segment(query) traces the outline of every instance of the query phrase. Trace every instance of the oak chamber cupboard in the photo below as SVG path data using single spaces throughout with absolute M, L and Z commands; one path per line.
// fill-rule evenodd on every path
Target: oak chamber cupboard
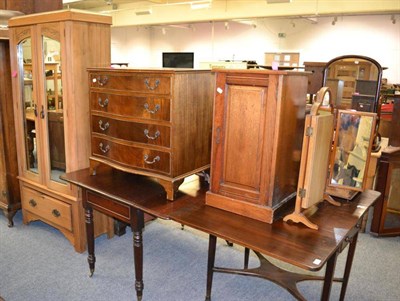
M 90 146 L 88 87 L 86 78 L 88 66 L 108 66 L 110 62 L 110 31 L 111 17 L 71 10 L 57 11 L 12 18 L 9 22 L 11 66 L 18 160 L 23 222 L 28 223 L 35 220 L 40 220 L 58 229 L 70 242 L 78 252 L 83 252 L 86 246 L 85 223 L 81 197 L 77 188 L 60 179 L 61 174 L 88 167 Z M 112 220 L 96 212 L 96 236 L 105 233 L 112 235 Z
M 271 223 L 280 216 L 288 209 L 293 206 L 297 188 L 305 117 L 305 111 L 308 82 L 308 73 L 291 71 L 271 71 L 255 69 L 251 70 L 221 70 L 216 70 L 216 79 L 212 142 L 210 189 L 206 196 L 206 204 L 265 222 Z
M 123 171 L 151 177 L 157 180 L 164 188 L 170 201 L 175 199 L 175 193 L 185 177 L 207 170 L 210 166 L 212 110 L 214 78 L 210 70 L 182 69 L 133 69 L 89 68 L 89 75 L 91 114 L 91 172 L 95 174 L 99 165 L 104 164 Z

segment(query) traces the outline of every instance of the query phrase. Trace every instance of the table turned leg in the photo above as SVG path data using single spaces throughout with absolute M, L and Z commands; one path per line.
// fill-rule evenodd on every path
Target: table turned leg
M 134 254 L 135 274 L 135 288 L 138 301 L 142 301 L 143 290 L 144 286 L 143 281 L 143 246 L 142 233 L 144 226 L 144 215 L 143 211 L 135 208 L 131 208 L 131 226 L 133 233 L 133 250 Z
M 94 234 L 93 213 L 93 209 L 89 206 L 87 206 L 85 210 L 85 220 L 87 237 L 88 257 L 87 261 L 88 260 L 90 272 L 89 276 L 92 277 L 95 269 L 95 262 L 94 241 Z
M 215 260 L 216 247 L 217 237 L 213 235 L 209 234 L 209 247 L 208 254 L 207 275 L 207 282 L 206 295 L 205 299 L 206 301 L 210 301 L 211 299 L 211 293 L 213 277 L 214 268 Z

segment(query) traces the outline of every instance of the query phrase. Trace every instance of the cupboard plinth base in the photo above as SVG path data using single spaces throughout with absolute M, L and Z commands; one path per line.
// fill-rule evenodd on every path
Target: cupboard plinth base
M 290 199 L 286 202 L 281 203 L 279 207 L 272 208 L 272 207 L 265 206 L 251 203 L 233 198 L 218 194 L 208 191 L 206 194 L 206 199 L 205 204 L 214 207 L 247 217 L 267 223 L 271 224 L 280 217 L 291 209 L 293 211 L 294 202 L 295 198 Z

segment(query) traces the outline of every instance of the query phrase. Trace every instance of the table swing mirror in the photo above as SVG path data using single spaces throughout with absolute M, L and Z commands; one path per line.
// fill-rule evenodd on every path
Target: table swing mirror
M 363 191 L 366 184 L 368 165 L 372 147 L 376 120 L 376 114 L 351 110 L 338 110 L 334 113 L 333 100 L 330 88 L 324 87 L 318 91 L 316 100 L 313 105 L 310 113 L 306 118 L 299 178 L 295 209 L 293 213 L 284 217 L 284 221 L 300 222 L 312 229 L 318 229 L 318 225 L 311 222 L 308 217 L 314 212 L 318 203 L 325 200 L 336 206 L 340 206 L 339 202 L 335 201 L 331 196 L 335 196 L 345 199 L 350 200 L 359 192 Z

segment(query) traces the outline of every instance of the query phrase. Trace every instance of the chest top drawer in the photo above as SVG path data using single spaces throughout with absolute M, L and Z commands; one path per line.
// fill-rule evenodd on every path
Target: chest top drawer
M 89 74 L 90 88 L 98 88 L 110 90 L 119 90 L 143 93 L 156 94 L 165 94 L 169 95 L 171 93 L 172 77 L 168 74 L 146 73 L 117 73 L 115 74 L 111 72 L 94 72 Z

